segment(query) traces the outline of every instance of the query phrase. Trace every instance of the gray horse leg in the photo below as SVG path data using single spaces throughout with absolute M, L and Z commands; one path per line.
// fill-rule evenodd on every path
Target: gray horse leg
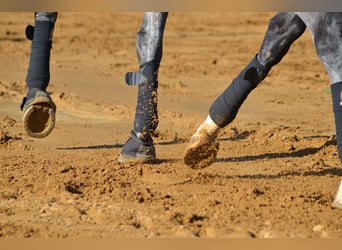
M 308 27 L 310 28 L 317 53 L 319 57 L 326 69 L 330 78 L 333 104 L 333 109 L 335 117 L 336 127 L 337 146 L 340 159 L 342 163 L 342 89 L 342 32 L 342 13 L 314 13 L 314 19 L 307 18 Z M 306 16 L 301 16 L 304 20 Z
M 240 107 L 249 94 L 267 75 L 273 66 L 280 62 L 280 61 L 287 52 L 291 45 L 297 38 L 301 36 L 305 29 L 305 25 L 294 13 L 279 13 L 270 20 L 268 28 L 260 50 L 258 54 L 233 81 L 223 93 L 215 100 L 210 109 L 210 115 L 214 122 L 220 127 L 224 127 L 233 121 Z
M 27 74 L 26 81 L 28 88 L 28 92 L 22 101 L 21 108 L 24 113 L 23 118 L 23 123 L 24 131 L 30 136 L 39 138 L 47 136 L 53 129 L 55 121 L 55 115 L 56 107 L 51 98 L 46 91 L 50 80 L 50 52 L 52 45 L 52 39 L 54 27 L 57 17 L 57 12 L 35 12 L 35 26 L 28 26 L 26 30 L 26 35 L 28 39 L 32 40 L 32 45 L 29 64 Z
M 266 34 L 258 54 L 252 60 L 233 81 L 228 87 L 213 103 L 210 108 L 208 117 L 199 127 L 190 140 L 190 144 L 186 150 L 184 158 L 184 162 L 188 165 L 194 168 L 200 168 L 208 166 L 215 160 L 219 146 L 216 140 L 220 128 L 225 127 L 234 120 L 239 109 L 249 94 L 267 75 L 273 66 L 280 62 L 283 57 L 287 52 L 293 42 L 302 35 L 306 27 L 302 20 L 293 13 L 279 13 L 270 20 Z
M 324 65 L 329 75 L 331 84 L 332 102 L 335 121 L 337 146 L 337 149 L 340 160 L 342 163 L 342 32 L 342 13 L 301 13 L 299 15 L 307 24 L 311 31 L 317 54 Z M 333 206 L 342 209 L 342 181 L 341 181 L 337 194 L 333 202 Z
M 140 66 L 140 70 L 137 72 L 130 72 L 126 74 L 126 82 L 130 85 L 138 85 L 138 97 L 134 122 L 134 128 L 131 134 L 131 136 L 125 144 L 119 156 L 119 162 L 125 162 L 129 161 L 138 162 L 147 162 L 156 159 L 155 149 L 153 145 L 152 134 L 158 126 L 157 98 L 158 78 L 158 71 L 162 56 L 162 50 L 163 34 L 168 14 L 167 12 L 149 12 L 144 14 L 144 18 L 141 29 L 137 34 L 137 52 Z

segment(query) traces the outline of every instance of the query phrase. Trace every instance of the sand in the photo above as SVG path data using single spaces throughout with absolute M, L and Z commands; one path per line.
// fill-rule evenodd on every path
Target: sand
M 160 237 L 175 238 L 186 237 L 219 238 L 291 238 L 342 237 L 342 211 L 331 207 L 342 173 L 336 150 L 335 129 L 331 104 L 330 85 L 325 69 L 317 57 L 308 30 L 294 43 L 289 52 L 245 102 L 235 120 L 221 132 L 219 139 L 220 147 L 215 163 L 205 169 L 191 169 L 183 163 L 183 153 L 192 134 L 207 115 L 210 105 L 259 50 L 268 22 L 274 13 L 228 13 L 204 12 L 170 13 L 164 36 L 164 52 L 159 74 L 158 104 L 160 120 L 154 140 L 157 153 L 157 163 L 132 165 L 118 163 L 117 158 L 132 129 L 138 88 L 127 86 L 124 81 L 125 72 L 139 69 L 134 42 L 143 17 L 143 13 L 90 13 L 60 13 L 56 24 L 51 60 L 51 81 L 48 90 L 57 106 L 55 130 L 47 137 L 40 139 L 29 138 L 23 131 L 19 106 L 26 91 L 25 80 L 31 44 L 24 36 L 25 25 L 33 22 L 33 13 L 0 13 L 0 129 L 1 135 L 0 150 L 0 238 L 83 238 Z

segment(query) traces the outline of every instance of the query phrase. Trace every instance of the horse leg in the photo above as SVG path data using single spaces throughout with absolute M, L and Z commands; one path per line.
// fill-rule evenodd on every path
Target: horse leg
M 50 52 L 52 45 L 52 39 L 54 27 L 57 17 L 57 12 L 35 12 L 35 26 L 28 26 L 26 30 L 26 35 L 28 39 L 32 40 L 32 45 L 29 64 L 27 73 L 26 82 L 28 88 L 28 92 L 21 105 L 21 108 L 23 112 L 23 123 L 24 131 L 30 136 L 39 138 L 47 136 L 53 129 L 55 122 L 55 116 L 56 106 L 46 91 L 50 78 Z
M 306 22 L 311 32 L 316 50 L 319 57 L 326 69 L 330 78 L 333 110 L 335 122 L 337 147 L 338 155 L 342 163 L 342 60 L 342 13 L 321 13 L 299 14 L 302 19 Z M 342 209 L 342 179 L 335 198 L 332 205 L 335 207 Z
M 134 122 L 134 128 L 131 133 L 130 137 L 123 147 L 118 160 L 120 162 L 150 162 L 155 160 L 156 156 L 152 138 L 152 134 L 158 126 L 157 98 L 158 78 L 158 71 L 162 56 L 162 50 L 163 34 L 168 14 L 167 12 L 148 12 L 144 14 L 144 18 L 141 29 L 137 34 L 137 52 L 140 68 L 139 72 L 130 72 L 126 74 L 126 83 L 129 85 L 138 85 L 138 97 Z
M 279 13 L 271 19 L 261 47 L 258 54 L 252 60 L 240 73 L 224 91 L 213 103 L 210 108 L 209 113 L 206 119 L 199 127 L 190 140 L 190 144 L 185 151 L 184 162 L 193 168 L 202 168 L 208 166 L 215 160 L 219 146 L 216 139 L 221 128 L 223 128 L 234 120 L 239 109 L 249 94 L 267 75 L 273 66 L 280 62 L 283 57 L 287 52 L 293 42 L 302 35 L 306 27 L 302 20 L 293 13 Z

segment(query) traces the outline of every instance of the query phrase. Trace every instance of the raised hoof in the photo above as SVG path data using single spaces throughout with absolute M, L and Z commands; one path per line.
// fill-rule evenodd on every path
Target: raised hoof
M 49 135 L 53 129 L 55 124 L 55 117 L 56 107 L 51 98 L 45 91 L 36 90 L 33 94 L 29 92 L 28 98 L 26 98 L 23 107 L 23 128 L 26 134 L 32 137 L 37 138 L 41 138 L 45 137 Z
M 199 169 L 204 168 L 210 165 L 215 161 L 219 148 L 219 144 L 215 138 L 213 138 L 206 133 L 203 133 L 198 136 L 193 136 L 190 142 L 190 145 L 186 148 L 184 157 L 183 159 L 185 164 L 195 169 Z

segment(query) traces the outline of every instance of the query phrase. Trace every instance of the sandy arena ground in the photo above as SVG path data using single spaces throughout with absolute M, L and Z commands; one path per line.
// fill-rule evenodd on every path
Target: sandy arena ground
M 342 169 L 337 156 L 329 80 L 324 68 L 317 57 L 308 32 L 293 44 L 288 54 L 248 98 L 234 122 L 224 130 L 220 137 L 220 150 L 216 162 L 207 168 L 200 170 L 189 169 L 182 160 L 184 150 L 191 135 L 206 116 L 210 105 L 258 51 L 270 18 L 275 13 L 170 13 L 164 37 L 164 52 L 159 75 L 159 107 L 160 121 L 155 140 L 158 160 L 156 164 L 133 165 L 117 164 L 117 157 L 132 128 L 138 88 L 127 86 L 123 80 L 126 72 L 138 70 L 135 46 L 135 38 L 143 17 L 143 13 L 72 13 L 60 13 L 56 25 L 51 61 L 51 82 L 48 90 L 57 105 L 57 122 L 54 131 L 45 139 L 33 139 L 23 133 L 19 106 L 26 91 L 25 79 L 31 44 L 24 36 L 24 27 L 33 21 L 33 13 L 0 13 L 0 130 L 1 134 L 0 155 L 0 237 L 9 238 L 33 237 L 37 238 L 66 237 L 70 238 L 163 237 L 228 237 L 233 238 L 316 237 L 342 237 L 342 211 L 331 207 L 342 173 Z

